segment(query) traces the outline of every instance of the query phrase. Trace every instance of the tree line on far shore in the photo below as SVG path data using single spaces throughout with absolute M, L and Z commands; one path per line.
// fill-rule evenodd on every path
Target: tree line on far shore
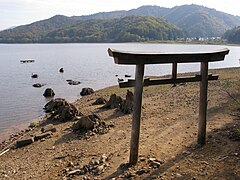
M 228 40 L 228 42 L 240 44 L 240 26 L 236 27 L 230 30 L 226 31 L 227 32 L 223 35 L 223 39 L 224 38 Z

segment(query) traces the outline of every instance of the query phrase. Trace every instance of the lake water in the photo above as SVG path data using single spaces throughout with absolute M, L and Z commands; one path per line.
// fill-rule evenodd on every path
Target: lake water
M 58 97 L 64 98 L 71 102 L 81 97 L 79 93 L 83 87 L 91 87 L 95 90 L 109 86 L 118 84 L 116 74 L 121 78 L 126 74 L 131 74 L 134 78 L 134 66 L 115 65 L 113 59 L 108 56 L 107 50 L 109 47 L 121 50 L 158 52 L 169 51 L 202 51 L 215 50 L 225 48 L 229 48 L 231 53 L 225 57 L 225 62 L 210 63 L 210 68 L 234 67 L 239 66 L 240 52 L 240 47 L 234 46 L 198 45 L 162 44 L 137 44 L 127 43 L 125 44 L 25 44 L 0 44 L 0 134 L 0 140 L 3 135 L 8 135 L 6 130 L 14 131 L 19 129 L 19 124 L 26 124 L 39 117 L 44 114 L 42 109 L 48 100 L 43 97 L 44 90 L 49 87 L 53 89 L 55 93 L 55 98 Z M 145 75 L 152 75 L 157 76 L 171 73 L 171 65 L 146 65 Z M 186 72 L 199 71 L 199 64 L 181 64 L 178 68 L 178 72 Z M 75 86 L 71 86 L 67 84 L 66 79 L 78 80 L 82 84 Z M 20 63 L 20 59 L 34 59 L 35 63 Z M 45 83 L 46 85 L 41 88 L 35 88 L 31 86 L 35 83 Z M 30 78 L 32 73 L 36 73 L 40 76 L 36 79 Z M 64 67 L 64 73 L 59 73 L 60 67 Z

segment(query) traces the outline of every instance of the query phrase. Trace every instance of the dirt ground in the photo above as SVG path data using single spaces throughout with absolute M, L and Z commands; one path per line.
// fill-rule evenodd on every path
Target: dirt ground
M 109 98 L 111 94 L 115 93 L 120 96 L 125 97 L 127 89 L 121 89 L 117 87 L 111 87 L 98 91 L 92 95 L 86 96 L 78 100 L 74 103 L 80 112 L 86 115 L 95 113 L 103 121 L 110 126 L 109 131 L 103 134 L 91 133 L 85 137 L 78 133 L 72 131 L 70 127 L 76 122 L 74 121 L 62 122 L 63 123 L 45 120 L 43 124 L 35 129 L 17 134 L 16 136 L 1 144 L 2 151 L 7 150 L 8 151 L 0 156 L 0 179 L 113 179 L 216 179 L 230 179 L 228 180 L 240 179 L 240 67 L 209 71 L 214 74 L 219 74 L 219 80 L 209 82 L 208 97 L 207 138 L 206 145 L 201 147 L 197 145 L 199 90 L 199 83 L 191 83 L 181 84 L 174 87 L 171 85 L 159 85 L 144 88 L 139 150 L 139 160 L 136 166 L 131 166 L 128 164 L 130 151 L 131 125 L 132 114 L 126 115 L 116 109 L 100 109 L 101 105 L 91 105 L 99 97 Z M 52 122 L 57 131 L 49 137 L 42 139 L 24 147 L 18 148 L 14 148 L 14 144 L 17 139 L 28 136 L 32 136 L 39 132 L 42 126 Z M 9 152 L 7 147 L 10 147 Z

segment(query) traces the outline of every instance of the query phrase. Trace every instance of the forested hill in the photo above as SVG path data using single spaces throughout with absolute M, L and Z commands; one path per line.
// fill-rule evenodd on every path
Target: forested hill
M 223 37 L 229 41 L 230 42 L 240 44 L 240 26 L 234 28 L 230 30 L 229 30 L 225 33 Z
M 18 27 L 14 29 L 0 32 L 0 42 L 5 43 L 59 43 L 82 42 L 136 42 L 152 40 L 175 40 L 178 38 L 182 38 L 186 36 L 184 32 L 176 26 L 162 19 L 152 17 L 142 16 L 128 16 L 123 18 L 107 19 L 100 19 L 78 20 L 70 18 L 70 20 L 64 16 L 56 16 L 48 20 L 41 21 L 25 26 Z M 61 22 L 61 26 L 54 25 L 59 21 Z M 40 25 L 44 24 L 45 29 Z M 53 21 L 56 20 L 57 22 Z
M 202 6 L 191 4 L 193 5 L 186 5 L 178 6 L 171 8 L 165 8 L 157 6 L 144 6 L 134 9 L 127 11 L 118 11 L 99 13 L 87 16 L 83 16 L 75 17 L 77 19 L 105 19 L 113 17 L 121 17 L 133 15 L 147 16 L 151 16 L 159 18 L 163 18 L 168 21 L 176 25 L 184 30 L 188 32 L 189 37 L 211 37 L 222 36 L 226 30 L 233 28 L 240 25 L 240 17 L 232 15 L 209 8 Z

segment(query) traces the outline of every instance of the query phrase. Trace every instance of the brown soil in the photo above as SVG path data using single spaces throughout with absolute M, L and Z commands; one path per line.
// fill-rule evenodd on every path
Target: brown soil
M 50 138 L 43 139 L 32 144 L 21 148 L 12 148 L 7 152 L 0 156 L 0 179 L 232 179 L 240 179 L 240 68 L 227 68 L 229 69 L 211 70 L 212 73 L 219 74 L 220 80 L 209 82 L 208 101 L 207 142 L 203 147 L 197 146 L 198 116 L 199 92 L 199 83 L 190 83 L 178 85 L 175 88 L 170 85 L 161 85 L 148 87 L 144 88 L 139 153 L 139 163 L 135 166 L 128 166 L 131 131 L 131 115 L 126 115 L 115 109 L 99 109 L 100 105 L 91 105 L 99 97 L 109 98 L 112 93 L 125 97 L 127 90 L 116 87 L 111 87 L 98 91 L 92 95 L 84 97 L 76 101 L 75 104 L 80 112 L 86 115 L 94 113 L 108 124 L 113 125 L 110 129 L 108 133 L 102 134 L 93 133 L 85 138 L 78 133 L 72 132 L 70 128 L 74 121 L 60 123 L 54 122 L 44 121 L 42 126 L 48 123 L 53 123 L 57 130 Z M 108 159 L 98 172 L 100 173 L 95 173 L 90 170 L 83 175 L 73 170 L 78 170 L 89 164 L 92 159 L 98 159 L 105 154 Z M 1 145 L 2 149 L 11 143 L 14 144 L 14 140 L 38 133 L 41 127 L 38 127 L 31 131 L 20 134 Z M 151 164 L 154 160 L 155 164 Z

